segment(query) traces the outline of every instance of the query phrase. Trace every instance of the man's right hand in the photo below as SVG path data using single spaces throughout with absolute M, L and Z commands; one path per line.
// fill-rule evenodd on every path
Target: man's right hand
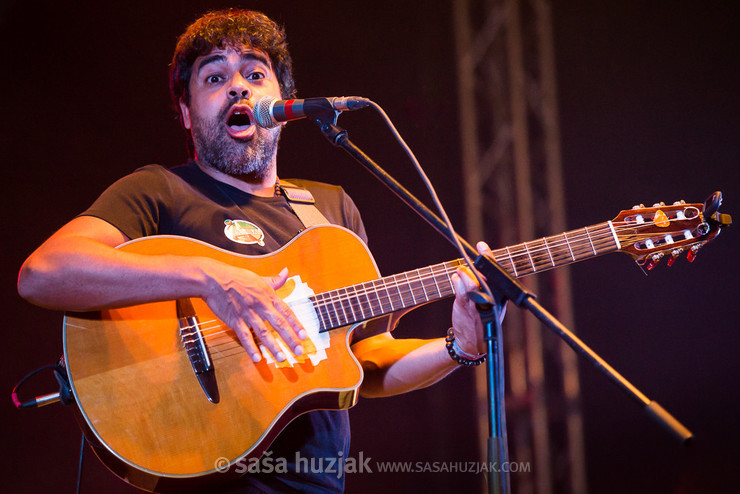
M 278 361 L 284 361 L 285 357 L 266 322 L 273 328 L 296 355 L 301 355 L 304 350 L 299 340 L 305 339 L 307 335 L 303 326 L 291 309 L 277 294 L 276 290 L 283 286 L 288 277 L 287 267 L 274 277 L 261 277 L 250 271 L 234 267 L 215 261 L 204 266 L 204 273 L 207 278 L 207 291 L 202 297 L 216 316 L 236 333 L 241 343 L 254 362 L 260 361 L 261 355 L 258 345 L 263 344 Z

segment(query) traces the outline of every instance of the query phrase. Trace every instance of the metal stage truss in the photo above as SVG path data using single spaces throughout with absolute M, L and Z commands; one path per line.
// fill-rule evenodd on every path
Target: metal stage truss
M 486 239 L 495 249 L 566 231 L 553 41 L 550 3 L 544 0 L 452 0 L 458 75 L 459 118 L 466 214 L 466 237 L 471 240 Z M 583 429 L 579 403 L 579 380 L 576 354 L 529 314 L 510 307 L 505 324 L 506 400 L 510 461 L 531 462 L 530 474 L 512 476 L 513 492 L 520 494 L 586 493 Z M 523 283 L 538 296 L 538 300 L 569 327 L 573 328 L 570 280 L 568 268 L 561 268 L 522 278 Z M 482 457 L 485 457 L 486 418 L 485 372 L 481 366 L 476 376 L 477 381 Z

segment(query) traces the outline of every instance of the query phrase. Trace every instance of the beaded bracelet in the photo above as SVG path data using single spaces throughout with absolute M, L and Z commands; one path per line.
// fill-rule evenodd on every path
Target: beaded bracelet
M 486 359 L 486 355 L 484 354 L 473 359 L 458 355 L 458 352 L 468 356 L 472 356 L 461 350 L 456 343 L 454 332 L 454 328 L 451 327 L 448 331 L 445 340 L 446 344 L 446 348 L 451 358 L 459 364 L 467 366 L 477 366 L 482 364 Z

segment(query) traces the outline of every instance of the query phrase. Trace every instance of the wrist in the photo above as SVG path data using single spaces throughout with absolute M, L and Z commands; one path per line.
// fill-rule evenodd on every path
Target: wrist
M 190 257 L 173 256 L 169 261 L 168 265 L 172 272 L 172 276 L 176 278 L 176 282 L 181 292 L 180 296 L 190 296 L 199 297 L 205 300 L 217 290 L 219 286 L 219 261 L 206 257 L 198 257 L 194 256 Z
M 457 339 L 454 339 L 452 343 L 453 348 L 457 354 L 467 359 L 471 360 L 475 360 L 485 355 L 486 354 L 472 354 L 467 352 L 461 348 Z
M 455 338 L 454 331 L 454 327 L 451 327 L 448 331 L 445 340 L 446 349 L 451 358 L 460 365 L 471 366 L 477 366 L 485 362 L 486 358 L 485 354 L 471 354 L 463 350 L 459 345 Z

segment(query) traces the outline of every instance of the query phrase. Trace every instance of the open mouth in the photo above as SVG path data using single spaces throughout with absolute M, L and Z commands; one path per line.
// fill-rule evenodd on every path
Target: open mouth
M 255 126 L 253 125 L 251 111 L 248 106 L 235 106 L 230 110 L 226 120 L 226 124 L 228 132 L 232 137 L 239 139 L 244 139 L 251 138 L 255 131 Z

